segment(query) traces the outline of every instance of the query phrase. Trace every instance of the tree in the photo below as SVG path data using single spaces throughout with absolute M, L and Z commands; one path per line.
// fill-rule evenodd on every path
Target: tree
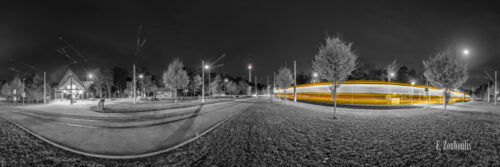
M 202 79 L 200 75 L 197 75 L 193 77 L 191 84 L 191 86 L 190 86 L 193 91 L 193 92 L 195 95 L 196 97 L 196 93 L 201 87 L 202 83 Z
M 293 79 L 292 73 L 291 73 L 290 69 L 286 68 L 287 67 L 282 67 L 279 71 L 278 73 L 276 82 L 279 87 L 284 90 L 284 99 L 286 103 L 287 98 L 286 89 L 292 84 L 294 80 Z
M 37 103 L 41 98 L 43 101 L 43 87 L 44 85 L 43 76 L 38 73 L 34 75 L 33 80 L 30 84 L 30 90 L 31 94 L 35 97 Z
M 12 90 L 8 82 L 7 82 L 3 84 L 0 90 L 0 92 L 4 97 L 9 98 L 12 94 Z
M 352 42 L 345 42 L 337 36 L 338 37 L 327 37 L 324 45 L 320 46 L 318 53 L 316 54 L 313 62 L 313 66 L 314 70 L 318 72 L 320 77 L 329 81 L 333 83 L 331 87 L 330 86 L 331 94 L 334 104 L 334 119 L 336 119 L 335 113 L 336 115 L 337 93 L 337 89 L 347 78 L 356 68 L 356 63 L 358 55 L 351 50 Z
M 232 81 L 227 81 L 226 84 L 226 89 L 229 93 L 233 95 L 236 94 L 236 93 L 238 90 L 236 83 L 235 83 Z
M 399 66 L 396 62 L 396 61 L 395 59 L 392 63 L 387 66 L 385 70 L 386 70 L 387 81 L 390 81 L 390 78 L 394 76 L 390 76 L 392 75 L 396 75 L 397 71 L 398 73 Z
M 250 94 L 249 89 L 249 85 L 246 81 L 242 80 L 240 80 L 238 84 L 239 91 L 243 94 L 247 94 L 248 95 Z
M 94 77 L 92 78 L 94 82 L 93 81 L 93 85 L 95 89 L 98 94 L 99 98 L 101 98 L 103 97 L 102 93 L 103 95 L 102 91 L 105 86 L 105 78 L 104 78 L 102 70 L 98 68 L 97 68 L 93 70 Z
M 113 84 L 115 88 L 115 90 L 117 90 L 122 94 L 126 92 L 125 90 L 127 87 L 127 79 L 129 76 L 129 72 L 122 68 L 116 67 L 112 69 L 113 73 Z
M 423 63 L 425 70 L 424 75 L 431 84 L 436 87 L 444 90 L 443 94 L 444 98 L 444 102 L 445 116 L 446 114 L 446 106 L 448 102 L 449 90 L 458 88 L 468 79 L 468 75 L 466 66 L 466 62 L 460 60 L 460 53 L 450 48 L 447 48 L 442 51 L 438 53 L 434 56 L 429 58 L 428 60 L 424 60 Z
M 143 85 L 142 85 L 146 94 L 146 96 L 147 98 L 147 94 L 151 93 L 152 92 L 156 91 L 157 87 L 158 88 L 154 79 L 152 78 L 155 78 L 151 75 L 145 74 L 142 79 Z
M 214 80 L 214 82 L 213 80 L 210 84 L 210 88 L 212 93 L 213 94 L 217 92 L 220 92 L 222 84 L 221 85 L 222 80 L 220 75 L 217 75 Z
M 163 76 L 163 81 L 165 85 L 170 87 L 174 90 L 175 102 L 176 104 L 177 102 L 177 90 L 185 88 L 189 83 L 189 78 L 186 71 L 183 69 L 184 67 L 183 63 L 177 58 L 175 58 L 169 65 L 167 71 L 164 71 Z
M 102 74 L 102 84 L 106 87 L 108 96 L 108 98 L 111 98 L 111 92 L 114 82 L 113 76 L 114 77 L 112 70 L 108 68 L 106 68 L 102 71 L 101 76 Z M 102 97 L 102 94 L 101 95 Z

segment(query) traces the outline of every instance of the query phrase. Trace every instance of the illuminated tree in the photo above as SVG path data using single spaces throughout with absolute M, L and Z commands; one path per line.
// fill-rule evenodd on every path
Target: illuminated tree
M 191 83 L 191 88 L 193 91 L 193 92 L 195 95 L 196 97 L 196 92 L 201 88 L 202 84 L 202 77 L 201 79 L 200 75 L 197 75 L 193 77 L 193 81 Z
M 465 62 L 460 60 L 460 53 L 450 48 L 446 48 L 446 49 L 429 58 L 428 60 L 424 60 L 423 62 L 425 69 L 424 75 L 429 81 L 432 85 L 436 87 L 444 90 L 443 94 L 444 96 L 444 106 L 445 112 L 448 101 L 449 94 L 449 90 L 459 88 L 463 83 L 467 81 L 468 77 L 467 69 Z
M 175 102 L 176 104 L 177 102 L 177 93 L 178 89 L 182 89 L 186 87 L 189 83 L 189 77 L 184 69 L 184 66 L 182 62 L 177 58 L 176 57 L 169 65 L 167 71 L 164 71 L 163 76 L 163 81 L 165 85 L 169 86 L 174 90 Z
M 286 68 L 287 67 L 282 67 L 279 71 L 277 77 L 276 82 L 278 86 L 282 89 L 283 89 L 284 93 L 284 98 L 286 104 L 287 98 L 286 89 L 292 84 L 294 80 L 293 79 L 292 73 L 291 73 L 290 69 Z
M 396 62 L 396 61 L 395 59 L 392 63 L 387 66 L 385 70 L 386 70 L 387 81 L 391 81 L 391 77 L 395 77 L 390 75 L 395 75 L 397 72 L 399 68 L 399 66 Z
M 334 104 L 334 119 L 336 119 L 335 113 L 336 115 L 337 93 L 337 89 L 347 78 L 356 68 L 356 63 L 358 56 L 351 50 L 352 43 L 345 42 L 337 36 L 338 37 L 327 37 L 324 45 L 320 46 L 318 53 L 315 56 L 313 63 L 313 69 L 318 72 L 320 77 L 329 81 L 333 83 L 331 87 L 330 86 L 331 94 Z
M 240 80 L 238 84 L 239 91 L 243 94 L 245 94 L 249 95 L 250 93 L 248 90 L 250 85 L 245 81 L 244 80 Z
M 12 94 L 12 90 L 8 82 L 7 82 L 2 85 L 4 86 L 2 86 L 0 91 L 1 93 L 4 97 L 9 98 Z

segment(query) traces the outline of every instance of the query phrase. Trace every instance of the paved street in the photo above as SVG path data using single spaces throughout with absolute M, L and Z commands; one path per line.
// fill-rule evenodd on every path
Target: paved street
M 210 104 L 202 106 L 189 107 L 169 110 L 168 112 L 187 112 L 189 118 L 185 119 L 166 117 L 156 117 L 121 119 L 98 120 L 82 118 L 74 118 L 58 117 L 51 115 L 46 115 L 34 112 L 9 110 L 0 112 L 1 116 L 13 121 L 43 137 L 59 145 L 78 151 L 97 155 L 116 156 L 130 156 L 142 154 L 145 155 L 152 153 L 161 151 L 184 142 L 195 137 L 200 134 L 229 117 L 242 111 L 253 104 L 252 99 Z M 197 114 L 197 116 L 189 117 Z

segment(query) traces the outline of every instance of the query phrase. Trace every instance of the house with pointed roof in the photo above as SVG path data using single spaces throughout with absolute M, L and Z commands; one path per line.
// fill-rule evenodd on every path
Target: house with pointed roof
M 80 98 L 78 99 L 84 98 L 84 95 L 88 90 L 93 83 L 93 81 L 81 81 L 75 73 L 70 69 L 69 69 L 62 79 L 59 84 L 56 88 L 56 93 L 60 94 L 61 99 L 75 99 Z

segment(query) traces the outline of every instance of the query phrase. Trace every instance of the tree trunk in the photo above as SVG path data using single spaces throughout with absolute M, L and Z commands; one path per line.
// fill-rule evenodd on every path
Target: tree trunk
M 102 87 L 99 87 L 99 98 L 100 98 L 104 97 L 102 95 Z
M 444 113 L 446 116 L 446 110 L 448 98 L 447 95 L 448 89 L 445 89 L 443 93 L 444 95 L 444 107 L 445 113 Z
M 336 94 L 337 86 L 336 81 L 332 81 L 335 83 L 332 83 L 331 95 L 334 103 L 334 112 L 333 119 L 336 119 L 336 112 L 337 100 L 336 102 L 337 96 L 337 92 Z
M 284 89 L 284 102 L 286 106 L 287 97 L 286 90 L 287 89 Z
M 108 96 L 108 98 L 111 98 L 111 86 L 107 86 Z
M 175 104 L 177 104 L 177 89 L 174 90 Z

